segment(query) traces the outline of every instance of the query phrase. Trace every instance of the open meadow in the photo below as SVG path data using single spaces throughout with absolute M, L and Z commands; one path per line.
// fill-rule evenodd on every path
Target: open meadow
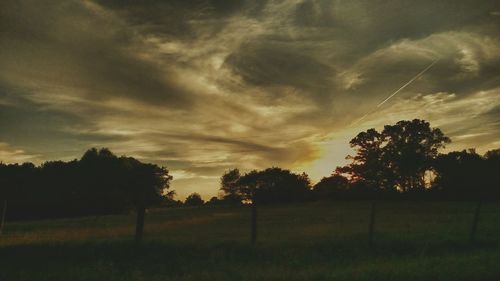
M 500 203 L 483 203 L 475 242 L 470 242 L 469 237 L 475 206 L 474 202 L 379 202 L 377 206 L 373 247 L 368 244 L 368 231 L 371 203 L 362 201 L 347 202 L 318 202 L 287 205 L 261 206 L 258 210 L 258 237 L 256 246 L 250 245 L 250 207 L 210 207 L 155 209 L 147 212 L 143 243 L 136 245 L 133 240 L 135 214 L 97 217 L 7 223 L 0 239 L 0 281 L 32 280 L 206 280 L 482 280 L 500 280 Z

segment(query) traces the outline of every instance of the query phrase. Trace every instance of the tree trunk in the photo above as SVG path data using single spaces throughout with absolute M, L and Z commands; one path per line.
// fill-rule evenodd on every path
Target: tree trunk
M 256 244 L 257 236 L 257 207 L 255 202 L 253 202 L 251 207 L 252 211 L 251 226 L 251 244 L 254 245 Z
M 137 208 L 137 219 L 136 224 L 135 241 L 138 243 L 140 243 L 142 239 L 143 233 L 144 224 L 145 216 L 145 208 L 144 206 L 140 206 L 138 207 Z

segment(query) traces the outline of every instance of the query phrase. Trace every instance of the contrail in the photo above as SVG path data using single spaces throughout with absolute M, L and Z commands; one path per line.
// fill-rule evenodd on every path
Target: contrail
M 367 113 L 357 120 L 356 121 L 352 123 L 352 125 L 356 125 L 357 124 L 365 118 L 370 114 L 374 112 L 376 110 L 372 110 L 374 111 L 371 111 Z
M 436 63 L 439 61 L 439 58 L 435 60 L 424 69 L 415 76 L 412 78 L 393 93 L 381 102 L 371 111 L 367 113 L 360 118 L 351 125 L 353 125 L 357 124 L 369 115 L 374 112 L 381 106 L 391 99 L 393 97 L 412 83 L 420 77 L 426 72 Z
M 397 90 L 380 103 L 376 106 L 379 107 L 385 103 L 390 99 L 401 91 L 417 79 L 430 69 L 439 59 L 437 59 L 435 60 L 423 70 L 414 77 L 411 79 Z

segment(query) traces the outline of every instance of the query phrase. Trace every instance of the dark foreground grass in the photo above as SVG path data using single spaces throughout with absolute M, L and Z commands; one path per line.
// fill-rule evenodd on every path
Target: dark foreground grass
M 136 246 L 132 241 L 133 215 L 17 223 L 8 224 L 6 235 L 0 237 L 0 280 L 221 280 L 500 280 L 500 206 L 496 204 L 485 204 L 478 229 L 478 241 L 469 244 L 468 237 L 474 203 L 380 202 L 377 214 L 375 245 L 368 246 L 367 234 L 370 203 L 366 202 L 343 202 L 339 203 L 318 203 L 265 207 L 259 209 L 259 233 L 257 246 L 249 246 L 249 209 L 244 207 L 196 208 L 158 210 L 150 212 L 147 217 L 144 243 Z

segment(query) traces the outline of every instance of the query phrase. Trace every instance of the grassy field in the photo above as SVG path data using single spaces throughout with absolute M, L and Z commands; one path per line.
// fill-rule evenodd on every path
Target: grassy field
M 0 241 L 0 281 L 36 280 L 262 280 L 500 280 L 500 203 L 483 204 L 475 243 L 469 243 L 469 235 L 475 204 L 464 202 L 457 203 L 419 202 L 378 202 L 373 248 L 368 245 L 368 226 L 371 202 L 323 202 L 302 204 L 260 207 L 258 215 L 258 242 L 256 246 L 249 245 L 250 223 L 250 207 L 208 207 L 150 210 L 146 217 L 145 236 L 142 245 L 133 244 L 134 215 L 94 217 L 45 221 L 8 223 Z

